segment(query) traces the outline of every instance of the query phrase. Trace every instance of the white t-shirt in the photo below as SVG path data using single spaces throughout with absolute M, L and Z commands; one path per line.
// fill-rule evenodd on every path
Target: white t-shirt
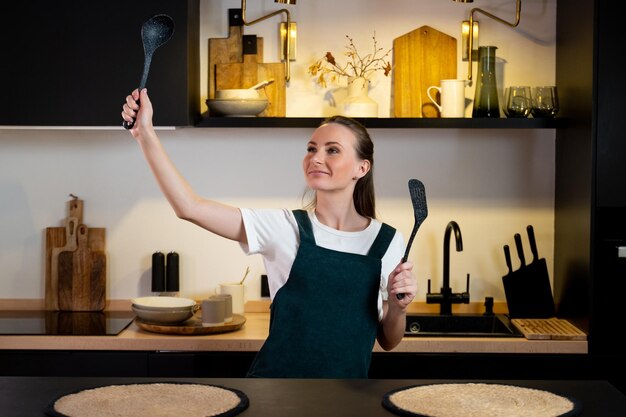
M 297 222 L 291 210 L 285 209 L 253 209 L 241 208 L 241 212 L 247 237 L 247 245 L 241 244 L 242 248 L 247 255 L 262 254 L 267 275 L 271 300 L 277 292 L 287 281 L 299 246 L 299 231 Z M 316 244 L 321 247 L 337 251 L 366 255 L 377 236 L 381 226 L 380 222 L 373 218 L 366 230 L 355 232 L 349 232 L 337 230 L 320 223 L 316 217 L 314 211 L 307 211 L 311 221 Z M 398 265 L 404 253 L 404 237 L 397 230 L 382 260 L 382 265 L 378 305 L 379 319 L 382 319 L 382 300 L 387 298 L 387 279 L 392 270 Z

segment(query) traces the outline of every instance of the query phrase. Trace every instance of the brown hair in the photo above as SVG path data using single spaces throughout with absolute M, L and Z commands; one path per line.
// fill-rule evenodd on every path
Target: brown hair
M 373 157 L 374 149 L 374 145 L 366 128 L 360 123 L 354 119 L 344 116 L 337 115 L 326 118 L 319 126 L 332 123 L 338 124 L 347 127 L 354 135 L 356 139 L 356 146 L 355 148 L 358 158 L 369 161 L 370 165 L 369 171 L 361 178 L 356 183 L 353 195 L 353 200 L 356 210 L 360 215 L 372 218 L 376 218 L 375 211 L 375 198 L 373 172 L 374 168 L 374 161 Z M 311 201 L 305 206 L 308 208 L 315 207 L 315 196 L 313 196 Z

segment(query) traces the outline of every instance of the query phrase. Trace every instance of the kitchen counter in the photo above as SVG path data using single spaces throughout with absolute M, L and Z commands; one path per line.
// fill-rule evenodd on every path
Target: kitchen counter
M 134 321 L 117 336 L 81 336 L 65 335 L 59 336 L 37 335 L 0 335 L 0 349 L 13 350 L 95 350 L 128 351 L 205 351 L 254 352 L 259 350 L 268 335 L 269 321 L 269 312 L 246 312 L 246 322 L 242 328 L 234 332 L 206 335 L 173 335 L 153 333 L 140 329 Z M 587 354 L 587 341 L 549 340 L 528 340 L 524 338 L 445 337 L 405 337 L 402 341 L 392 352 L 415 353 L 488 353 L 559 354 Z M 377 343 L 374 348 L 374 352 L 384 352 Z
M 338 380 L 246 379 L 168 378 L 109 378 L 61 377 L 0 377 L 0 408 L 4 414 L 14 417 L 31 417 L 44 416 L 44 410 L 54 400 L 69 393 L 100 386 L 140 383 L 177 382 L 217 385 L 242 391 L 250 400 L 249 408 L 241 412 L 241 416 L 273 417 L 292 416 L 306 417 L 311 416 L 336 416 L 349 417 L 353 416 L 386 417 L 394 415 L 381 406 L 383 396 L 392 390 L 409 386 L 442 383 L 465 383 L 482 381 L 456 380 Z M 626 397 L 606 381 L 518 380 L 485 381 L 485 382 L 539 389 L 575 399 L 582 406 L 581 417 L 601 416 L 606 417 L 620 417 L 626 415 Z

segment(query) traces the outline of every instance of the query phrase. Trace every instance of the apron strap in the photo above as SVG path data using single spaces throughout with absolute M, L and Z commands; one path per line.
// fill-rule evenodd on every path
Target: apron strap
M 300 238 L 301 241 L 307 241 L 315 245 L 315 240 L 313 232 L 312 225 L 310 219 L 306 210 L 299 209 L 297 210 L 293 210 L 293 213 L 296 220 L 299 228 Z
M 382 223 L 381 228 L 374 242 L 370 248 L 368 252 L 368 256 L 374 257 L 378 259 L 382 259 L 386 252 L 397 230 L 385 223 Z

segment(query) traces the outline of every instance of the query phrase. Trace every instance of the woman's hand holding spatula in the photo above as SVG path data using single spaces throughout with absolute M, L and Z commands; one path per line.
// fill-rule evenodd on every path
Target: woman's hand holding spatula
M 414 226 L 407 245 L 404 255 L 402 259 L 402 263 L 406 262 L 408 259 L 409 252 L 416 234 L 419 228 L 428 215 L 428 211 L 427 206 L 424 186 L 422 182 L 416 179 L 412 179 L 408 181 L 408 186 L 412 203 L 414 214 Z M 401 293 L 396 295 L 398 299 L 403 299 L 405 295 Z

